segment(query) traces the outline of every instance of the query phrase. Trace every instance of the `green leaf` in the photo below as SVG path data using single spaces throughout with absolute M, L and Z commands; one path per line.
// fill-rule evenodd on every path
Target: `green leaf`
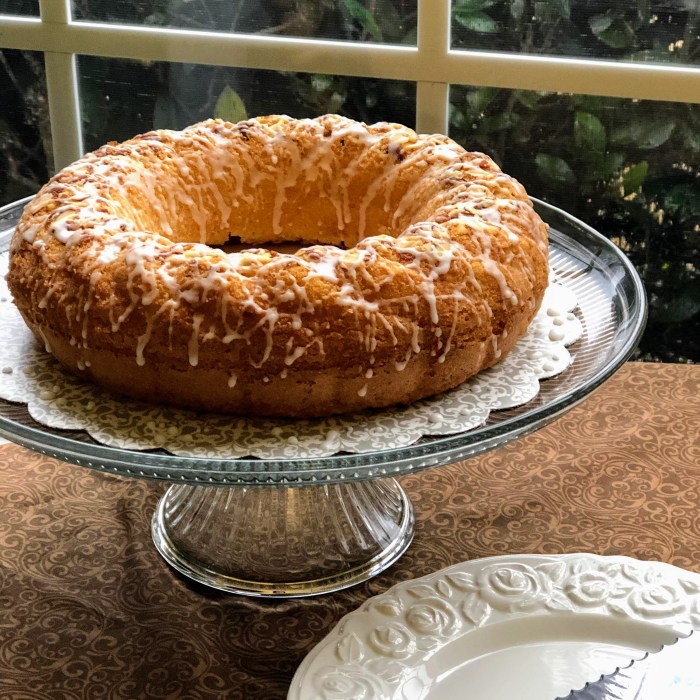
M 607 98 L 596 96 L 580 94 L 575 94 L 570 96 L 570 99 L 573 105 L 580 110 L 592 113 L 599 113 L 604 112 Z
M 616 152 L 612 153 L 605 153 L 602 158 L 599 167 L 600 175 L 604 178 L 609 177 L 617 173 L 620 169 L 625 161 L 625 157 L 623 153 Z
M 311 79 L 311 85 L 316 92 L 320 93 L 325 92 L 329 90 L 333 87 L 333 76 L 325 74 L 312 74 Z
M 700 217 L 700 188 L 692 184 L 683 183 L 672 186 L 663 196 L 663 207 L 670 215 L 678 215 L 681 221 Z
M 610 142 L 614 144 L 626 146 L 630 145 L 634 142 L 636 133 L 639 131 L 639 124 L 635 122 L 628 123 L 615 127 L 610 134 Z
M 462 11 L 466 13 L 474 13 L 486 9 L 495 5 L 497 0 L 455 0 L 454 5 L 454 11 L 457 12 Z
M 417 46 L 417 27 L 412 27 L 403 37 L 400 42 L 401 44 L 411 46 Z
M 694 297 L 693 292 L 685 292 L 671 301 L 660 309 L 657 315 L 658 320 L 662 319 L 667 322 L 681 322 L 689 319 L 696 315 L 700 310 L 700 300 Z
M 342 107 L 345 101 L 345 95 L 338 92 L 334 91 L 331 95 L 326 103 L 325 108 L 326 113 L 333 114 L 338 113 Z
M 535 0 L 533 7 L 534 19 L 537 21 L 552 22 L 561 19 L 570 20 L 570 5 L 569 0 Z
M 560 16 L 566 19 L 570 19 L 571 15 L 570 0 L 558 0 L 559 10 Z
M 697 131 L 685 124 L 682 124 L 682 130 L 683 136 L 686 143 L 689 148 L 694 151 L 700 151 L 700 131 Z
M 599 14 L 590 17 L 588 21 L 591 30 L 595 36 L 598 36 L 605 31 L 608 30 L 612 23 L 612 17 L 607 14 Z
M 455 105 L 451 104 L 449 110 L 449 118 L 450 128 L 463 129 L 467 126 L 466 122 L 466 118 L 463 111 L 456 107 Z
M 169 94 L 161 94 L 157 95 L 154 106 L 153 125 L 153 129 L 176 129 L 181 126 L 178 122 L 178 110 L 172 98 Z
M 546 93 L 527 90 L 516 90 L 515 94 L 517 101 L 530 110 L 534 110 L 538 108 L 540 100 L 544 97 Z
M 625 49 L 631 47 L 634 41 L 634 33 L 623 29 L 612 28 L 600 33 L 597 38 L 611 48 L 620 49 Z
M 506 130 L 514 126 L 520 121 L 520 117 L 517 113 L 509 112 L 505 112 L 492 116 L 488 116 L 482 119 L 478 124 L 478 133 L 485 134 Z
M 577 147 L 586 151 L 592 151 L 596 153 L 601 153 L 605 152 L 606 146 L 606 133 L 605 128 L 599 118 L 592 114 L 580 111 L 575 114 L 574 131 L 574 139 Z
M 568 0 L 535 0 L 533 8 L 535 21 L 553 22 L 561 18 L 568 19 L 570 15 Z
M 656 148 L 662 145 L 670 138 L 676 127 L 675 121 L 668 118 L 656 118 L 645 120 L 638 120 L 624 125 L 615 129 L 611 135 L 611 141 L 620 145 L 629 145 L 643 150 Z
M 629 48 L 633 46 L 636 40 L 636 36 L 634 30 L 630 24 L 620 17 L 616 17 L 608 13 L 595 15 L 590 17 L 588 22 L 592 32 L 599 40 L 611 48 L 620 49 Z
M 226 85 L 220 94 L 215 105 L 214 117 L 234 123 L 248 119 L 248 114 L 244 102 L 237 92 L 232 89 L 229 85 Z
M 675 129 L 675 122 L 671 120 L 662 122 L 658 121 L 648 128 L 644 129 L 636 140 L 637 147 L 641 149 L 654 149 L 665 143 L 671 136 Z
M 542 177 L 554 183 L 570 185 L 574 184 L 576 180 L 575 174 L 567 162 L 560 157 L 544 153 L 537 153 L 535 160 L 538 170 Z
M 382 32 L 370 11 L 357 0 L 343 0 L 344 6 L 352 18 L 359 22 L 362 27 L 372 38 L 376 42 L 383 42 Z
M 498 94 L 499 90 L 498 88 L 486 87 L 481 87 L 477 88 L 471 89 L 466 93 L 466 102 L 469 108 L 475 113 L 480 114 L 484 111 Z
M 377 0 L 374 4 L 374 17 L 385 41 L 389 41 L 393 43 L 402 41 L 406 33 L 406 27 L 407 23 L 402 15 L 396 7 L 397 3 L 392 0 Z M 334 8 L 335 0 L 330 0 L 328 9 L 332 12 Z M 313 12 L 317 13 L 317 5 L 315 0 L 310 4 L 314 8 Z
M 625 196 L 640 191 L 643 184 L 646 179 L 648 172 L 648 161 L 644 161 L 631 166 L 623 172 L 622 179 L 622 183 Z
M 146 16 L 143 20 L 144 25 L 161 26 L 167 26 L 168 22 L 168 18 L 164 13 L 160 12 L 154 12 Z
M 476 12 L 472 13 L 455 13 L 455 20 L 468 30 L 480 33 L 495 33 L 498 29 L 498 25 L 490 16 L 482 12 Z

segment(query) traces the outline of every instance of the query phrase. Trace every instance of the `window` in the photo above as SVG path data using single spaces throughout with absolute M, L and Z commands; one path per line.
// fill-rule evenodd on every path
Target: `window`
M 596 2 L 577 0 L 454 0 L 452 20 L 452 47 L 457 48 L 515 52 L 537 55 L 564 56 L 607 60 L 700 65 L 700 6 L 696 0 L 661 1 L 657 0 L 639 0 Z
M 53 160 L 51 152 L 51 131 L 48 117 L 46 79 L 43 56 L 41 52 L 0 49 L 0 92 L 3 108 L 0 114 L 0 204 L 13 201 L 37 190 L 53 170 Z
M 235 122 L 254 115 L 283 112 L 293 117 L 315 116 L 332 112 L 369 122 L 394 121 L 411 126 L 415 124 L 415 82 L 253 69 L 242 69 L 198 64 L 144 61 L 86 56 L 79 56 L 77 61 L 84 144 L 85 150 L 93 150 L 109 140 L 122 140 L 151 128 L 181 128 L 214 115 Z
M 487 151 L 534 195 L 557 204 L 600 229 L 628 253 L 644 277 L 651 303 L 650 324 L 640 352 L 641 358 L 686 361 L 700 360 L 700 4 L 695 0 L 631 0 L 625 3 L 599 0 L 413 0 L 0 0 L 0 84 L 5 111 L 0 117 L 2 171 L 0 175 L 0 204 L 33 193 L 52 172 L 108 140 L 119 139 L 156 127 L 178 127 L 215 114 L 231 119 L 282 111 L 300 117 L 335 111 L 365 121 L 392 120 L 429 132 L 445 132 L 470 149 Z
M 278 36 L 387 43 L 401 43 L 416 45 L 417 0 L 405 0 L 401 2 L 363 2 L 352 0 L 337 2 L 330 0 L 291 2 L 272 2 L 217 0 L 175 0 L 166 3 L 149 0 L 113 0 L 109 2 L 96 2 L 92 0 L 72 0 L 73 17 L 77 20 L 139 24 L 205 31 L 256 33 Z
M 39 10 L 39 0 L 2 0 L 0 3 L 0 13 L 31 16 L 38 17 L 40 13 Z

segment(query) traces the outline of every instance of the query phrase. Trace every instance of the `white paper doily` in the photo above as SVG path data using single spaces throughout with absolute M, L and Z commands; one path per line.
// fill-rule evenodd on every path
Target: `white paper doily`
M 115 396 L 66 372 L 33 338 L 11 300 L 5 280 L 9 255 L 0 254 L 0 399 L 27 404 L 30 415 L 41 424 L 58 429 L 83 429 L 101 444 L 127 449 L 142 450 L 161 448 L 178 456 L 220 459 L 255 457 L 268 459 L 322 457 L 340 452 L 359 453 L 407 446 L 428 435 L 446 435 L 459 433 L 483 425 L 492 410 L 512 408 L 530 402 L 539 392 L 539 381 L 562 373 L 573 361 L 566 347 L 580 338 L 584 329 L 574 312 L 578 302 L 572 291 L 552 281 L 539 312 L 528 331 L 502 363 L 482 372 L 456 389 L 409 406 L 310 420 L 239 418 L 150 405 Z

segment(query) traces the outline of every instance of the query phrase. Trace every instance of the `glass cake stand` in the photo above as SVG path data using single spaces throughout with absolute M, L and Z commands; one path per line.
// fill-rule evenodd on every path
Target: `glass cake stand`
M 412 446 L 360 454 L 337 454 L 330 457 L 286 460 L 182 458 L 160 450 L 141 452 L 110 447 L 97 443 L 84 432 L 47 428 L 31 419 L 26 406 L 0 400 L 0 434 L 21 445 L 68 463 L 126 476 L 174 482 L 162 498 L 152 520 L 152 537 L 159 552 L 170 565 L 192 579 L 218 589 L 251 596 L 285 597 L 306 596 L 338 590 L 374 576 L 394 562 L 410 545 L 415 525 L 410 501 L 394 477 L 472 457 L 536 430 L 571 408 L 611 376 L 633 352 L 646 321 L 646 299 L 640 278 L 626 257 L 610 242 L 588 226 L 555 207 L 536 201 L 538 212 L 550 226 L 550 264 L 559 282 L 573 290 L 579 301 L 577 313 L 585 331 L 582 338 L 569 348 L 574 362 L 564 373 L 542 382 L 540 393 L 526 406 L 492 413 L 483 427 L 455 435 L 424 438 Z M 6 251 L 25 199 L 0 209 L 0 252 Z

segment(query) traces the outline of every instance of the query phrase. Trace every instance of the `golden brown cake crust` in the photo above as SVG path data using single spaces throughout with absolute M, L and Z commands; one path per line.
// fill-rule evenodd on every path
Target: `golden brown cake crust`
M 8 282 L 16 304 L 32 331 L 67 368 L 112 390 L 143 400 L 243 415 L 316 416 L 410 402 L 451 388 L 502 358 L 525 331 L 540 304 L 547 281 L 547 231 L 521 185 L 500 171 L 486 155 L 468 152 L 444 136 L 425 136 L 395 124 L 366 125 L 331 114 L 309 121 L 274 115 L 233 124 L 211 119 L 179 132 L 156 131 L 94 151 L 56 175 L 27 206 L 12 241 Z M 293 255 L 255 248 L 232 253 L 210 246 L 224 244 L 232 235 L 251 245 L 297 240 L 304 246 Z

